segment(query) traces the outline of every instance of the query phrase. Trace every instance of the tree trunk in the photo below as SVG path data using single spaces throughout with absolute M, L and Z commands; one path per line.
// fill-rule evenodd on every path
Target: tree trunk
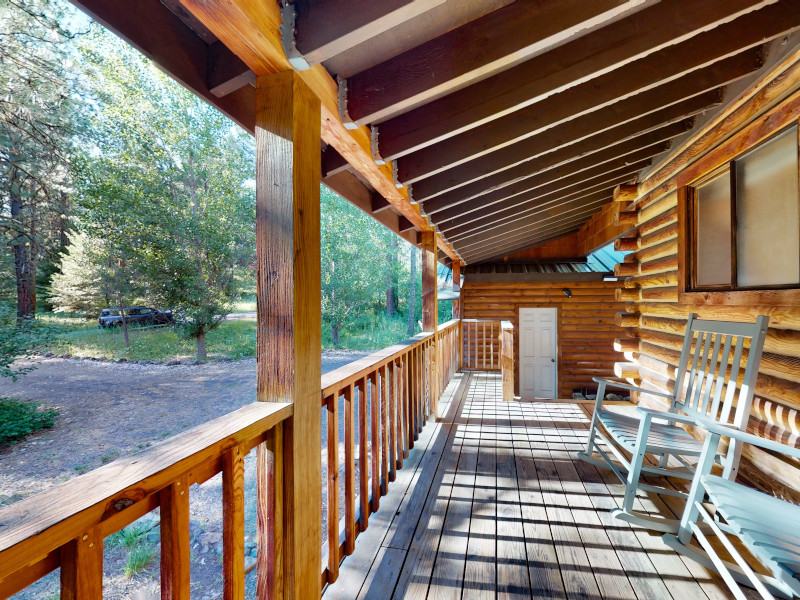
M 340 343 L 339 332 L 339 324 L 332 324 L 331 329 L 332 341 L 334 346 L 338 347 Z
M 124 303 L 122 302 L 122 298 L 118 295 L 118 307 L 120 311 L 122 327 L 122 331 L 124 344 L 126 348 L 130 348 L 130 344 L 128 326 L 127 317 L 124 308 Z
M 205 341 L 205 336 L 203 331 L 196 336 L 197 356 L 198 360 L 204 360 L 207 356 Z
M 390 235 L 391 240 L 387 256 L 386 291 L 386 315 L 389 317 L 394 317 L 396 313 L 396 304 L 395 283 L 394 276 L 398 245 L 397 238 L 392 232 Z
M 412 246 L 410 256 L 410 283 L 409 290 L 408 313 L 408 329 L 407 333 L 410 337 L 414 334 L 416 289 L 416 249 Z
M 35 270 L 32 255 L 32 249 L 26 236 L 19 234 L 11 242 L 13 250 L 17 297 L 17 318 L 19 322 L 34 318 L 35 314 Z M 12 220 L 18 223 L 22 220 L 22 200 L 20 195 L 12 191 L 10 207 Z

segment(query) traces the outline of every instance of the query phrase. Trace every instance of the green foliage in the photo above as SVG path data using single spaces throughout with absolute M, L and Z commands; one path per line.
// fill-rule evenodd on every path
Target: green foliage
M 77 34 L 70 29 L 72 8 L 64 2 L 47 0 L 0 0 L 0 88 L 3 92 L 0 104 L 0 239 L 13 255 L 18 314 L 22 318 L 32 318 L 34 314 L 37 265 L 39 260 L 56 255 L 60 249 L 69 211 L 69 166 L 72 143 L 81 132 L 80 101 L 82 87 L 76 76 L 73 40 Z
M 17 321 L 15 313 L 7 303 L 0 303 L 0 377 L 9 377 L 13 380 L 33 369 L 33 367 L 15 363 L 18 359 L 28 357 L 45 344 L 53 337 L 54 330 L 46 324 L 36 322 L 32 319 Z
M 109 285 L 108 295 L 119 299 L 137 296 L 183 315 L 182 326 L 186 335 L 197 338 L 198 357 L 205 355 L 202 343 L 207 332 L 219 326 L 237 298 L 246 272 L 254 260 L 255 188 L 253 139 L 213 108 L 172 81 L 121 42 L 99 34 L 85 50 L 87 62 L 92 65 L 99 107 L 91 119 L 93 140 L 84 146 L 76 170 L 76 185 L 83 218 L 82 223 L 88 234 L 107 244 L 109 272 L 102 277 Z
M 15 400 L 7 398 L 0 398 L 0 445 L 19 441 L 31 433 L 46 428 L 53 427 L 59 412 L 55 409 L 43 409 L 39 404 Z
M 50 287 L 50 301 L 55 312 L 77 313 L 96 316 L 102 308 L 108 307 L 110 303 L 109 297 L 103 293 L 103 271 L 102 266 L 104 259 L 102 241 L 90 237 L 84 233 L 76 232 L 70 236 L 70 243 L 62 258 L 60 271 L 52 275 Z

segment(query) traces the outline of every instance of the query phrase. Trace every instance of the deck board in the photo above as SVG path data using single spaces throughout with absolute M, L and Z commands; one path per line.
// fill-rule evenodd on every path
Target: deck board
M 585 445 L 589 423 L 584 406 L 571 402 L 502 402 L 500 375 L 488 373 L 458 373 L 439 403 L 444 413 L 439 422 L 428 423 L 380 508 L 370 519 L 369 529 L 358 538 L 355 553 L 343 561 L 339 580 L 327 588 L 325 598 L 427 598 L 441 600 L 495 598 L 614 599 L 624 600 L 728 598 L 727 592 L 716 576 L 668 549 L 657 536 L 612 518 L 608 511 L 620 503 L 624 488 L 611 472 L 577 460 L 576 455 Z M 654 495 L 640 495 L 637 509 L 668 514 L 677 509 Z

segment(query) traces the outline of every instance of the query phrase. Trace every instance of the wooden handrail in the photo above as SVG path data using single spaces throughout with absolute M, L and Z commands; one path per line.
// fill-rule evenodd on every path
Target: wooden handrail
M 194 483 L 202 483 L 223 470 L 223 456 L 235 448 L 243 455 L 264 440 L 266 432 L 292 415 L 292 404 L 256 402 L 186 431 L 139 454 L 116 461 L 0 510 L 0 599 L 10 596 L 63 564 L 63 557 L 79 553 L 68 549 L 85 541 L 102 554 L 102 539 L 123 528 L 157 507 L 182 484 L 185 491 Z M 90 535 L 98 537 L 96 545 L 88 539 Z M 102 585 L 102 560 L 99 575 Z M 162 543 L 169 543 L 165 535 Z
M 460 320 L 453 320 L 438 326 L 436 332 L 421 333 L 403 342 L 384 349 L 323 375 L 321 385 L 321 401 L 327 415 L 327 557 L 321 573 L 323 584 L 336 582 L 340 560 L 354 551 L 356 538 L 368 527 L 369 515 L 379 509 L 380 501 L 403 464 L 446 386 L 458 368 Z M 344 466 L 344 511 L 339 504 L 340 469 L 339 458 L 339 419 L 344 421 Z M 360 468 L 356 479 L 356 460 Z M 432 368 L 435 361 L 439 368 Z

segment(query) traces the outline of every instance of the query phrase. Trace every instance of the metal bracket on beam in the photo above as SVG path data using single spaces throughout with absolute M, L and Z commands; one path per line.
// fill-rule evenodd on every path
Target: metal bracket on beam
M 374 126 L 370 128 L 371 150 L 373 157 L 374 162 L 379 165 L 383 165 L 386 164 L 385 160 L 381 157 L 379 149 L 379 136 L 378 127 Z
M 307 70 L 311 67 L 297 48 L 295 41 L 295 28 L 296 12 L 293 4 L 284 1 L 281 7 L 281 24 L 279 28 L 282 46 L 287 58 L 294 69 L 299 71 L 303 70 Z
M 348 106 L 347 85 L 347 78 L 337 77 L 337 95 L 339 114 L 340 119 L 345 128 L 349 130 L 354 130 L 359 127 L 349 115 L 347 110 Z
M 392 171 L 393 181 L 397 190 L 402 188 L 405 186 L 398 179 L 398 172 L 397 161 L 392 161 Z

